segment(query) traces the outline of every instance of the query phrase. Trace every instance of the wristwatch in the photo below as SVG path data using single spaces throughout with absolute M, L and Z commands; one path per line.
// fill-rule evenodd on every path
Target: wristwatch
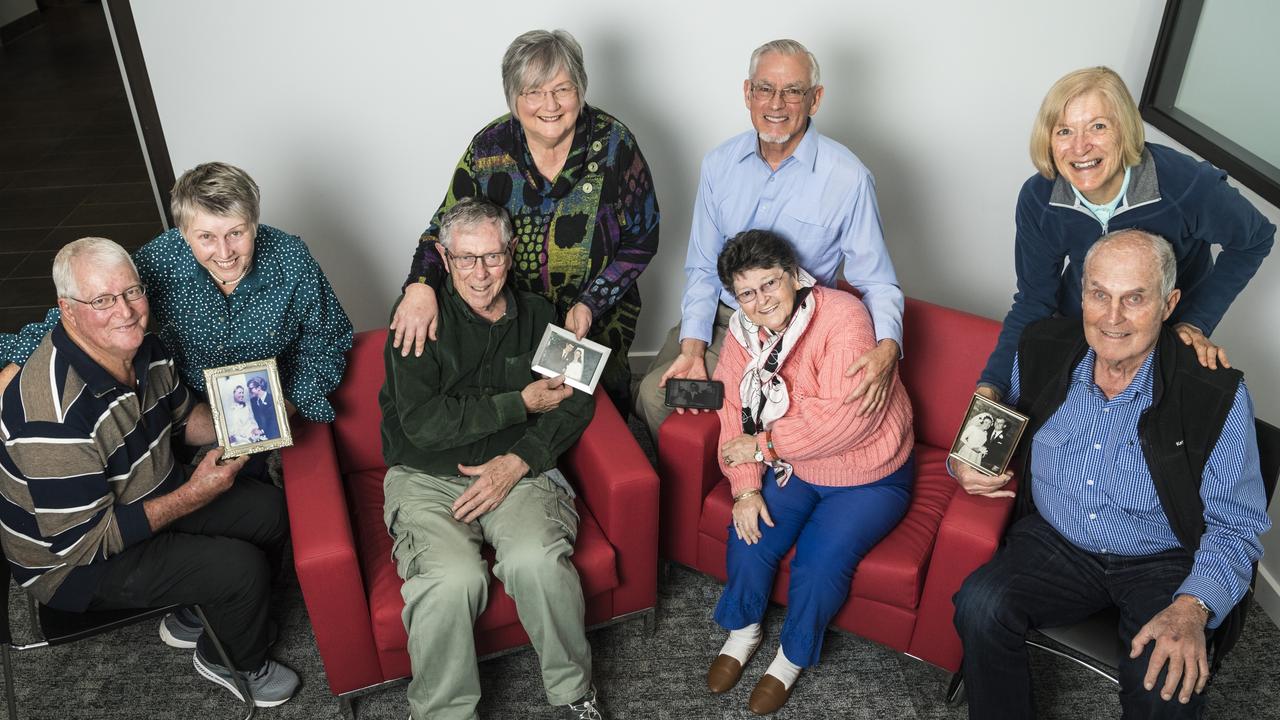
M 764 462 L 765 458 L 764 453 L 758 444 L 754 453 L 753 457 L 756 462 Z

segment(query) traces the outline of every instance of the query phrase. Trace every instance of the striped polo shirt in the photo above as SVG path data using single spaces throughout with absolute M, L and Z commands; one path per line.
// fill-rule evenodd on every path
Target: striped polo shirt
M 66 610 L 84 610 L 103 569 L 98 563 L 152 536 L 142 501 L 170 492 L 186 480 L 172 452 L 170 438 L 184 429 L 193 398 L 178 378 L 172 359 L 156 336 L 147 334 L 133 359 L 137 388 L 121 385 L 68 337 L 61 323 L 46 336 L 0 399 L 0 538 L 15 580 L 43 603 Z

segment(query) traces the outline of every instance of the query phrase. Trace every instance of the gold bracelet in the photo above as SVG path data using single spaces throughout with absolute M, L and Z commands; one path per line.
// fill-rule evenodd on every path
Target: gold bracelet
M 760 494 L 760 490 L 750 489 L 738 495 L 733 497 L 733 501 L 736 503 L 740 501 Z

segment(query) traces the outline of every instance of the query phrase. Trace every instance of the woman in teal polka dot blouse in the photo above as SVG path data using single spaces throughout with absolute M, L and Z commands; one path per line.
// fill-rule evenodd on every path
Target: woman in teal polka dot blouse
M 204 369 L 276 356 L 290 413 L 296 410 L 311 421 L 333 421 L 335 412 L 326 397 L 342 379 L 346 352 L 352 345 L 352 326 L 324 274 L 300 238 L 259 223 L 259 188 L 246 172 L 230 165 L 213 161 L 185 172 L 172 189 L 171 209 L 177 225 L 135 252 L 134 259 L 149 296 L 154 329 L 172 353 L 183 380 L 194 390 L 205 392 Z M 16 335 L 0 335 L 0 359 L 21 364 L 61 317 L 55 307 L 43 323 L 28 325 Z

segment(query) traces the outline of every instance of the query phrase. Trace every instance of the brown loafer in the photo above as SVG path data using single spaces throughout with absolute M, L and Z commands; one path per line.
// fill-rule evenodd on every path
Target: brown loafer
M 732 689 L 739 681 L 743 671 L 743 667 L 735 658 L 721 653 L 711 664 L 707 674 L 707 687 L 711 693 L 720 694 Z
M 788 700 L 794 685 L 790 688 L 784 687 L 783 683 L 775 677 L 766 673 L 757 684 L 750 695 L 748 706 L 751 711 L 758 715 L 766 715 L 774 713 L 782 707 Z

